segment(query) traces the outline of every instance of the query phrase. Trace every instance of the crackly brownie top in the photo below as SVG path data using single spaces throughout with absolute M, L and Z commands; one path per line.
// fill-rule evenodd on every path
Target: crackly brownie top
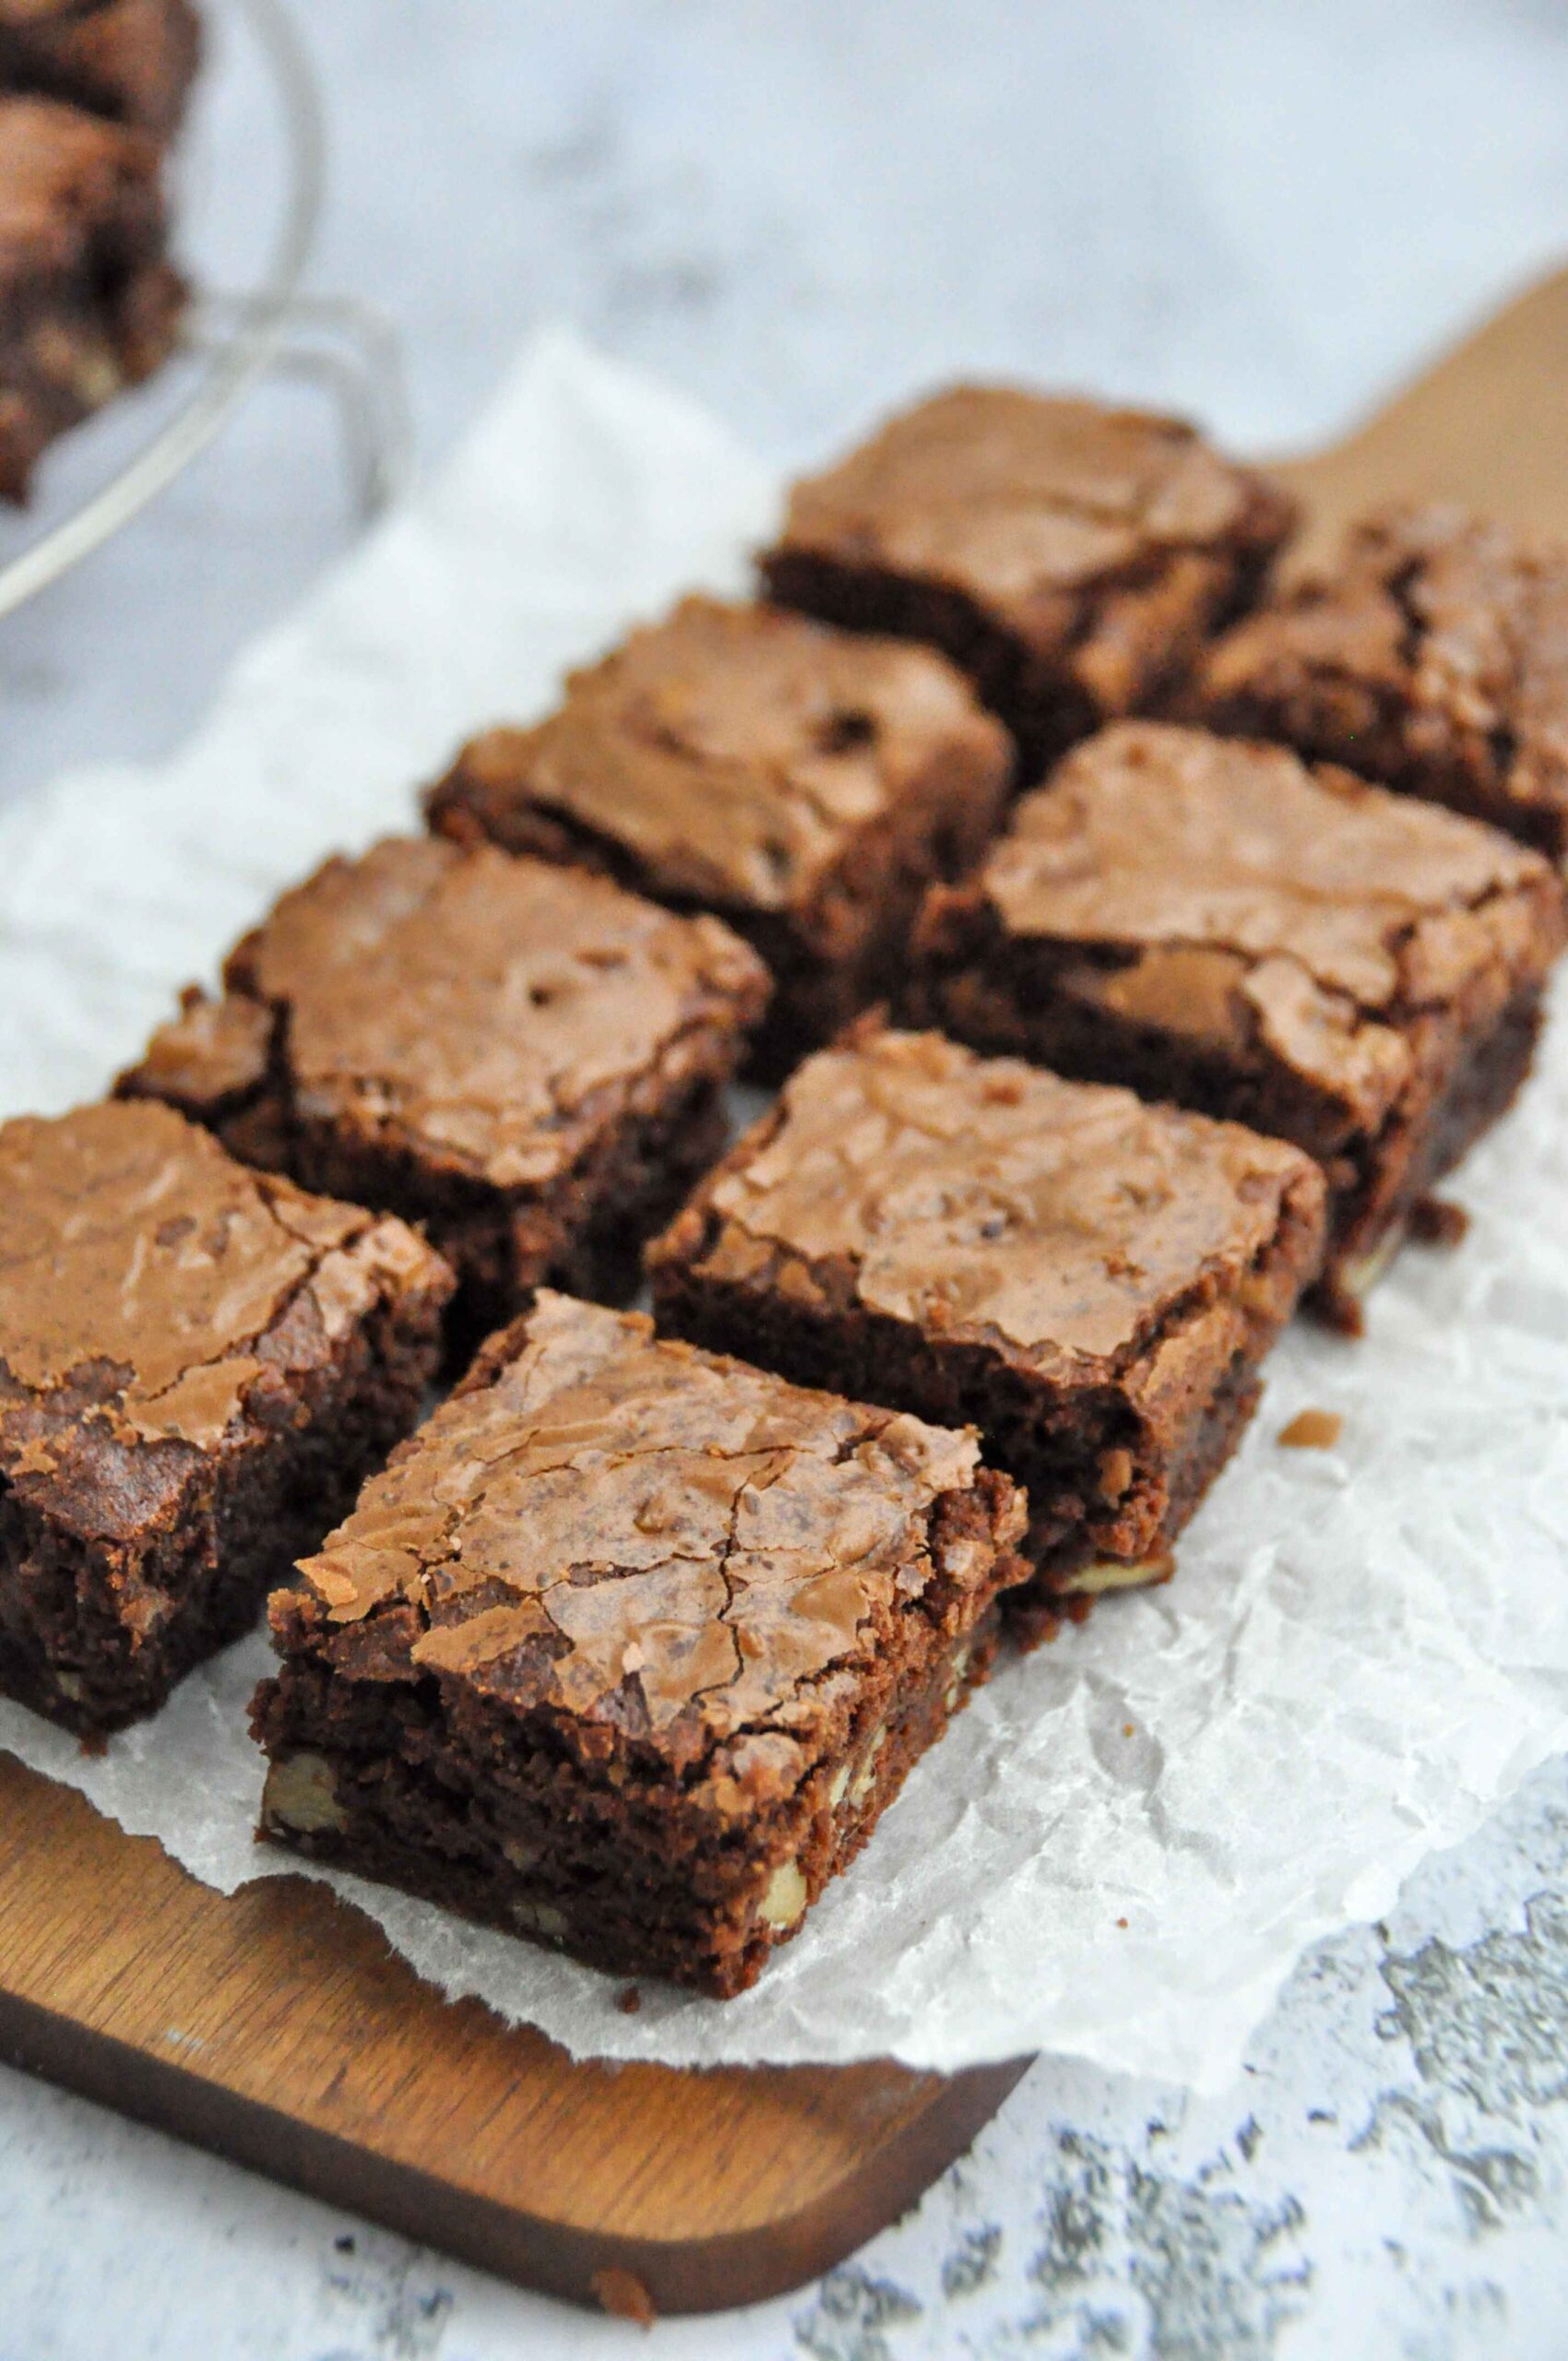
M 130 1087 L 168 1093 L 194 1109 L 210 1106 L 278 1072 L 296 1110 L 506 1188 L 545 1182 L 569 1165 L 633 1087 L 699 1026 L 742 1026 L 759 1014 L 767 987 L 756 956 L 712 917 L 679 918 L 593 875 L 434 838 L 393 838 L 356 860 L 334 859 L 282 900 L 227 962 L 228 999 L 217 1008 L 197 1000 L 156 1037 Z
M 653 1336 L 651 1323 L 541 1289 L 533 1311 L 364 1490 L 353 1515 L 300 1571 L 335 1624 L 370 1622 L 366 1647 L 469 1681 L 522 1711 L 538 1705 L 654 1743 L 667 1759 L 689 1762 L 711 1741 L 742 1731 L 808 1739 L 892 1624 L 937 1575 L 984 1596 L 993 1577 L 987 1552 L 972 1540 L 932 1541 L 932 1513 L 942 1494 L 972 1487 L 979 1461 L 976 1437 L 797 1387 L 738 1362 Z
M 0 97 L 0 271 L 66 269 L 76 265 L 89 243 L 116 219 L 128 186 L 149 182 L 156 152 L 139 135 L 44 98 Z M 151 191 L 137 186 L 137 205 L 148 204 Z
M 1144 1103 L 1124 1089 L 1071 1083 L 1012 1059 L 980 1057 L 938 1035 L 865 1029 L 809 1059 L 656 1251 L 694 1264 L 703 1277 L 744 1284 L 763 1275 L 790 1299 L 822 1309 L 846 1305 L 923 1327 L 943 1344 L 987 1343 L 1044 1376 L 1090 1378 L 1157 1340 L 1162 1319 L 1194 1291 L 1231 1287 L 1277 1233 L 1288 1192 L 1309 1206 L 1316 1194 L 1313 1168 L 1298 1150 L 1235 1125 Z
M 1399 712 L 1404 753 L 1412 762 L 1455 763 L 1483 780 L 1495 776 L 1510 801 L 1568 812 L 1568 551 L 1525 545 L 1500 525 L 1450 506 L 1387 511 L 1354 529 L 1335 569 L 1288 592 L 1218 644 L 1205 668 L 1201 694 L 1218 706 L 1251 695 L 1301 709 L 1307 729 L 1342 722 L 1356 735 L 1372 730 L 1386 700 Z
M 806 895 L 855 836 L 897 810 L 932 763 L 949 765 L 948 801 L 995 789 L 1009 767 L 1008 742 L 954 667 L 932 652 L 892 640 L 842 632 L 778 609 L 687 597 L 664 622 L 637 631 L 599 663 L 569 675 L 564 705 L 533 730 L 495 730 L 471 743 L 431 801 L 435 819 L 455 803 L 493 827 L 511 806 L 536 805 L 625 850 L 660 890 L 763 910 L 784 909 Z
M 1045 787 L 1020 801 L 1011 833 L 992 850 L 979 888 L 1009 936 L 1079 944 L 1112 957 L 1076 980 L 1118 1015 L 1250 1050 L 1258 1037 L 1298 1072 L 1356 1101 L 1369 1121 L 1391 1105 L 1409 1070 L 1411 1045 L 1397 1028 L 1417 1012 L 1452 1003 L 1488 967 L 1538 979 L 1562 942 L 1562 897 L 1545 860 L 1491 828 L 1324 767 L 1310 769 L 1287 750 L 1162 725 L 1124 723 L 1106 730 L 1070 754 Z
M 54 1119 L 19 1117 L 0 1127 L 0 1473 L 16 1489 L 67 1488 L 78 1520 L 93 1530 L 132 1529 L 189 1467 L 191 1452 L 210 1453 L 286 1416 L 290 1373 L 312 1366 L 379 1300 L 423 1291 L 439 1303 L 451 1289 L 444 1264 L 404 1223 L 309 1194 L 235 1163 L 209 1134 L 159 1104 L 106 1102 Z
M 780 545 L 788 552 L 813 551 L 855 566 L 921 575 L 968 592 L 1030 639 L 1039 634 L 1053 594 L 1145 573 L 1167 552 L 1269 550 L 1284 536 L 1291 512 L 1284 495 L 1265 480 L 1222 458 L 1184 421 L 1069 397 L 1049 397 L 1005 387 L 961 386 L 936 395 L 896 418 L 829 471 L 795 485 Z

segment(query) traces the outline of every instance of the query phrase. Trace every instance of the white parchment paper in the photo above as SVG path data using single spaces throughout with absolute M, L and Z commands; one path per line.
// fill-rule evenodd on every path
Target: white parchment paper
M 1468 1164 L 1456 1187 L 1474 1221 L 1458 1251 L 1408 1252 L 1375 1299 L 1368 1338 L 1354 1347 L 1301 1328 L 1277 1353 L 1261 1417 L 1186 1538 L 1171 1586 L 1104 1602 L 1086 1626 L 998 1676 L 916 1772 L 849 1875 L 831 1888 L 753 1993 L 722 2006 L 644 1986 L 640 2014 L 619 2012 L 614 1982 L 358 1880 L 316 1871 L 374 1916 L 422 1975 L 541 2027 L 574 2051 L 692 2064 L 897 2057 L 943 2070 L 1039 2048 L 1218 2089 L 1303 1946 L 1344 1921 L 1378 1916 L 1422 1855 L 1462 1838 L 1568 1731 L 1568 1039 L 1553 1038 L 1525 1104 Z M 413 790 L 475 727 L 544 706 L 559 672 L 687 585 L 737 586 L 778 498 L 768 474 L 683 399 L 552 333 L 534 342 L 457 460 L 236 671 L 201 736 L 164 768 L 79 773 L 0 818 L 0 1112 L 59 1109 L 99 1091 L 190 977 L 209 975 L 232 935 L 322 855 L 413 821 Z M 251 1841 L 261 1776 L 244 1707 L 268 1658 L 259 1635 L 187 1680 L 165 1712 L 93 1757 L 19 1707 L 0 1700 L 0 1742 L 223 1890 L 299 1864 Z M 1282 1450 L 1277 1430 L 1303 1406 L 1336 1410 L 1345 1427 L 1332 1452 Z

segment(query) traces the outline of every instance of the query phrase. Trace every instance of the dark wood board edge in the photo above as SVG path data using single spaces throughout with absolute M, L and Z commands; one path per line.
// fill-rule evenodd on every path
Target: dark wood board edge
M 661 2316 L 722 2310 L 789 2293 L 822 2274 L 908 2210 L 994 2115 L 1032 2061 L 1025 2058 L 969 2070 L 945 2080 L 936 2098 L 861 2173 L 800 2212 L 735 2234 L 694 2240 L 665 2241 L 597 2235 L 497 2203 L 310 2125 L 17 1995 L 0 1989 L 0 2053 L 7 2062 L 167 2133 L 520 2285 L 583 2305 L 596 2306 L 595 2275 L 613 2267 L 635 2275 Z

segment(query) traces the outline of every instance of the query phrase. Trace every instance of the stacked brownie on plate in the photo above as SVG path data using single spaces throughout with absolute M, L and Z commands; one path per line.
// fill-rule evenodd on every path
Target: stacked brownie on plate
M 1565 919 L 1550 845 L 1568 723 L 1559 563 L 1431 517 L 1369 528 L 1337 587 L 1269 592 L 1289 503 L 1175 422 L 1081 402 L 966 388 L 921 406 L 794 497 L 754 605 L 693 597 L 571 679 L 552 715 L 474 739 L 427 796 L 431 831 L 327 862 L 238 943 L 215 998 L 193 990 L 105 1107 L 1 1129 L 0 1683 L 89 1732 L 156 1703 L 178 1670 L 241 1625 L 269 1582 L 279 1671 L 256 1695 L 267 1835 L 628 1973 L 736 1993 L 850 1857 L 1006 1639 L 1032 1643 L 1103 1596 L 1166 1579 L 1177 1539 L 1253 1414 L 1265 1355 L 1302 1299 L 1351 1327 L 1375 1267 L 1431 1218 L 1429 1192 L 1520 1086 Z M 727 1152 L 726 1086 L 741 1072 L 782 1087 Z M 415 1398 L 442 1374 L 458 1382 L 416 1432 Z M 624 1309 L 647 1265 L 653 1318 Z
M 188 0 L 0 0 L 0 498 L 25 502 L 37 459 L 54 437 L 152 373 L 172 348 L 185 296 L 184 282 L 169 259 L 164 153 L 178 127 L 199 56 L 201 30 Z

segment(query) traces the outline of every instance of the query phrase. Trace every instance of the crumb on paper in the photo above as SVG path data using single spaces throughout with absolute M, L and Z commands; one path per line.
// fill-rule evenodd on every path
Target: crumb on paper
M 607 2265 L 592 2274 L 590 2284 L 593 2294 L 603 2310 L 612 2317 L 629 2320 L 646 2329 L 651 2329 L 659 2317 L 647 2287 L 636 2274 L 619 2265 Z
M 1314 1449 L 1331 1449 L 1339 1439 L 1343 1427 L 1343 1419 L 1339 1414 L 1319 1408 L 1310 1407 L 1300 1411 L 1279 1432 L 1277 1440 L 1281 1445 L 1291 1448 Z
M 1119 1928 L 1125 1929 L 1129 1927 L 1129 1919 L 1125 1916 L 1122 1916 L 1117 1919 L 1116 1924 Z
M 1429 1194 L 1419 1199 L 1411 1210 L 1408 1233 L 1411 1239 L 1423 1244 L 1452 1248 L 1461 1242 L 1468 1230 L 1470 1216 L 1463 1207 L 1450 1201 Z
M 615 2005 L 623 2014 L 633 2015 L 638 2012 L 641 2007 L 641 1996 L 639 1987 L 634 1984 L 626 1986 L 618 1995 Z

